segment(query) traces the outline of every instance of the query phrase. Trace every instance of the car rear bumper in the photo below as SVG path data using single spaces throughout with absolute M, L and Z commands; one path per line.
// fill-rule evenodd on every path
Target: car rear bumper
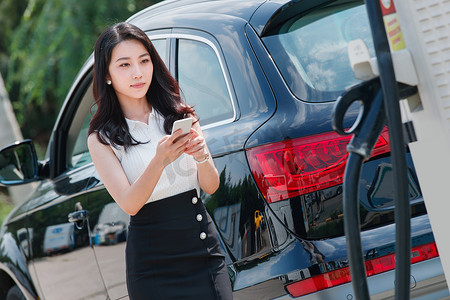
M 421 300 L 444 299 L 450 299 L 450 294 L 446 282 L 441 262 L 439 257 L 411 265 L 411 299 Z M 378 275 L 372 276 L 367 279 L 372 300 L 390 299 L 394 299 L 395 291 L 395 271 L 390 271 Z M 295 299 L 309 300 L 349 299 L 354 299 L 352 284 L 348 283 L 336 287 L 327 289 L 316 293 L 297 298 Z M 292 296 L 287 295 L 276 299 L 281 300 L 294 299 Z

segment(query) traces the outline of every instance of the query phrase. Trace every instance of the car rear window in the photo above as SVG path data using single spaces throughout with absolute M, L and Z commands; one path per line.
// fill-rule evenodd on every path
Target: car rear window
M 290 19 L 262 38 L 263 42 L 269 51 L 285 81 L 295 96 L 302 100 L 310 102 L 322 102 L 335 100 L 345 88 L 360 81 L 354 77 L 347 54 L 347 47 L 349 40 L 362 39 L 367 45 L 372 58 L 374 54 L 372 38 L 365 8 L 360 2 L 350 4 L 346 1 L 338 1 L 332 4 L 315 9 L 306 14 L 298 15 Z

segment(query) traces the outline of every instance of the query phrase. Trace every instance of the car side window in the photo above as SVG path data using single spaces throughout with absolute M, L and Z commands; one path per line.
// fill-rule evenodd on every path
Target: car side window
M 68 143 L 68 149 L 72 149 L 72 153 L 69 160 L 72 168 L 78 168 L 92 162 L 87 145 L 87 139 L 88 133 L 89 123 L 92 117 L 91 113 L 95 113 L 96 106 L 91 107 L 92 103 L 94 102 L 92 92 L 92 85 L 89 86 L 83 97 L 76 113 L 72 122 L 72 124 L 69 130 Z
M 167 67 L 167 63 L 166 46 L 166 39 L 153 39 L 155 40 L 151 40 L 153 45 L 161 58 L 166 65 Z
M 234 118 L 234 111 L 229 91 L 222 66 L 213 48 L 209 45 L 201 41 L 184 39 L 178 39 L 177 73 L 177 77 L 184 100 L 189 104 L 193 105 L 200 119 L 200 124 L 205 125 L 222 121 Z

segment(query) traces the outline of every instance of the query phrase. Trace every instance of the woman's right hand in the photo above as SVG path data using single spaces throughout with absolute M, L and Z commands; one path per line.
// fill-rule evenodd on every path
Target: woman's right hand
M 187 143 L 188 143 L 191 137 L 191 133 L 185 134 L 187 135 L 182 135 L 182 130 L 180 129 L 171 134 L 172 135 L 167 135 L 161 139 L 158 144 L 156 151 L 155 158 L 156 159 L 160 160 L 164 167 L 168 165 L 174 161 L 183 154 L 187 147 Z

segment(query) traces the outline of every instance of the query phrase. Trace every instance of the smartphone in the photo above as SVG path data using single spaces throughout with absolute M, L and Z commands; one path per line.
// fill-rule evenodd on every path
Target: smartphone
M 189 118 L 187 118 L 175 121 L 173 124 L 172 130 L 172 134 L 179 129 L 183 130 L 182 131 L 182 135 L 188 134 L 189 133 L 192 126 L 193 120 L 190 116 Z

